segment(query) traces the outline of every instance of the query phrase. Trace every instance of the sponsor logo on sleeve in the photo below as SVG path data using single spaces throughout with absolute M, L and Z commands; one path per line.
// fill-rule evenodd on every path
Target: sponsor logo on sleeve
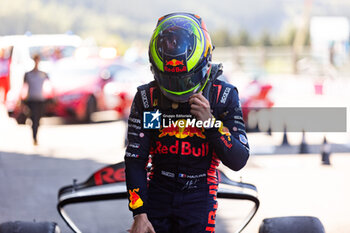
M 136 189 L 130 190 L 129 191 L 129 197 L 130 201 L 129 205 L 131 209 L 135 209 L 140 207 L 143 206 L 143 202 L 139 195 L 136 193 L 139 192 L 139 188 Z
M 134 132 L 128 132 L 128 135 L 137 136 L 138 136 L 140 135 Z
M 141 120 L 137 118 L 130 117 L 129 120 L 131 122 L 136 124 L 140 124 L 141 122 Z
M 132 148 L 138 149 L 140 146 L 140 144 L 138 143 L 129 143 L 129 145 L 128 146 Z
M 249 142 L 248 141 L 246 137 L 242 134 L 240 134 L 239 137 L 240 142 L 245 145 Z
M 142 100 L 144 107 L 145 108 L 149 108 L 149 105 L 146 93 L 146 90 L 142 90 L 141 93 Z
M 128 126 L 129 128 L 133 128 L 137 130 L 140 130 L 141 128 L 141 126 L 133 124 L 130 124 L 129 122 Z
M 223 123 L 220 128 L 218 130 L 221 134 L 227 136 L 229 141 L 232 140 L 230 138 L 231 134 L 228 128 L 224 126 L 223 127 Z
M 231 88 L 230 87 L 226 87 L 226 89 L 225 89 L 221 99 L 220 102 L 221 103 L 225 104 L 228 96 L 231 90 Z
M 128 152 L 127 151 L 125 156 L 131 158 L 138 158 L 139 156 L 139 155 Z

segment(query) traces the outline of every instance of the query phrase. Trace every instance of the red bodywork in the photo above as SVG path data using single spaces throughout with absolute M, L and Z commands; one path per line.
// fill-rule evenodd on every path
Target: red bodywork
M 72 118 L 79 121 L 90 121 L 91 113 L 98 111 L 111 110 L 117 111 L 121 116 L 125 116 L 130 108 L 133 96 L 128 95 L 129 88 L 124 88 L 122 92 L 117 93 L 114 97 L 119 99 L 115 105 L 107 105 L 105 100 L 104 89 L 105 85 L 112 81 L 110 68 L 116 66 L 118 61 L 109 59 L 93 58 L 82 60 L 78 60 L 73 58 L 61 59 L 55 66 L 49 74 L 50 84 L 48 87 L 44 87 L 44 96 L 48 99 L 44 115 L 49 116 L 59 116 L 65 118 Z M 28 115 L 28 110 L 23 103 L 25 96 L 25 86 L 20 100 L 15 108 L 11 116 L 17 119 L 22 115 Z
M 113 60 L 95 59 L 90 59 L 81 61 L 79 60 L 70 59 L 62 64 L 69 62 L 72 67 L 71 75 L 69 68 L 61 74 L 67 73 L 68 77 L 60 77 L 60 70 L 58 74 L 54 74 L 55 70 L 59 69 L 59 67 L 52 72 L 51 76 L 57 76 L 52 82 L 53 89 L 55 96 L 54 103 L 49 110 L 50 115 L 54 115 L 66 118 L 73 118 L 79 121 L 89 121 L 91 113 L 97 111 L 108 110 L 104 103 L 103 88 L 108 81 L 108 79 L 101 78 L 101 72 L 115 62 Z M 60 64 L 57 66 L 65 66 Z M 72 82 L 68 81 L 70 78 Z
M 79 121 L 83 121 L 86 116 L 87 112 L 87 104 L 90 98 L 94 98 L 97 104 L 96 106 L 96 110 L 104 110 L 103 101 L 102 97 L 100 93 L 102 87 L 103 89 L 104 82 L 99 80 L 96 78 L 95 82 L 91 83 L 75 89 L 61 92 L 59 90 L 56 94 L 55 99 L 55 104 L 47 111 L 52 111 L 52 115 L 60 116 L 66 118 L 73 117 Z M 69 97 L 74 95 L 74 98 Z
M 77 66 L 81 66 L 95 69 L 97 71 L 92 73 L 81 71 L 81 77 L 72 77 L 72 79 L 77 78 L 81 79 L 83 81 L 76 85 L 77 83 L 62 85 L 58 81 L 57 85 L 53 81 L 53 86 L 55 94 L 55 103 L 52 114 L 63 117 L 73 117 L 79 121 L 88 121 L 88 115 L 92 112 L 98 111 L 113 110 L 117 112 L 119 118 L 126 119 L 129 113 L 133 98 L 136 91 L 136 87 L 141 84 L 137 81 L 140 75 L 136 73 L 136 68 L 127 66 L 118 60 L 102 59 L 90 59 L 78 62 Z M 92 100 L 93 104 L 92 109 L 88 107 Z
M 242 110 L 243 114 L 243 118 L 245 122 L 248 122 L 248 118 L 249 112 L 253 110 L 257 111 L 261 109 L 271 108 L 274 104 L 269 95 L 272 89 L 272 85 L 268 84 L 263 84 L 257 81 L 252 81 L 248 86 L 244 92 L 243 90 L 241 101 Z

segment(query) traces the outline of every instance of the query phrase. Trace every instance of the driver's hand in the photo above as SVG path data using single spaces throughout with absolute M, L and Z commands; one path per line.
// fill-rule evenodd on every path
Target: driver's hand
M 205 121 L 211 118 L 212 118 L 212 116 L 209 102 L 208 101 L 202 94 L 202 92 L 200 92 L 193 95 L 189 98 L 189 103 L 191 107 L 190 113 L 193 115 L 197 118 L 197 120 Z
M 135 216 L 134 217 L 134 221 L 132 226 L 130 230 L 128 231 L 131 233 L 155 233 L 155 231 L 152 225 L 148 219 L 146 213 L 142 213 Z

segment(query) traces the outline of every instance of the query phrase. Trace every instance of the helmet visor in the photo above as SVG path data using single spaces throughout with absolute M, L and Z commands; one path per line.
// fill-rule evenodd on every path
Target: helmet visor
M 164 58 L 164 54 L 166 54 L 172 56 L 191 54 L 195 45 L 195 39 L 194 34 L 185 29 L 181 27 L 175 26 L 166 29 L 157 37 L 156 46 L 158 50 L 158 54 L 163 54 L 163 60 Z M 186 61 L 186 56 L 185 59 Z

